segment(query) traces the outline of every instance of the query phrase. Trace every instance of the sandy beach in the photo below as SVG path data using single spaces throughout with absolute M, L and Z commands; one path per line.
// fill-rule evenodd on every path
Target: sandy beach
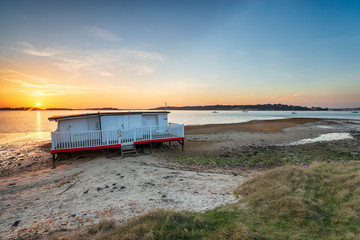
M 306 119 L 283 119 L 281 120 L 251 121 L 247 123 L 189 126 L 185 127 L 185 150 L 181 152 L 181 146 L 174 143 L 170 146 L 164 144 L 154 149 L 154 153 L 150 155 L 147 148 L 137 157 L 120 158 L 114 150 L 109 158 L 99 152 L 88 152 L 83 155 L 79 153 L 63 159 L 58 164 L 56 169 L 51 169 L 49 142 L 38 142 L 32 145 L 28 144 L 31 139 L 25 140 L 22 149 L 12 149 L 12 142 L 1 142 L 1 150 L 0 213 L 0 235 L 4 240 L 28 234 L 41 234 L 62 229 L 72 229 L 104 219 L 114 219 L 121 222 L 156 208 L 162 208 L 203 212 L 221 205 L 237 201 L 232 192 L 241 182 L 267 170 L 243 168 L 221 168 L 181 163 L 174 161 L 177 157 L 206 156 L 218 156 L 229 157 L 236 156 L 248 148 L 258 148 L 270 146 L 281 146 L 305 139 L 314 139 L 323 135 L 322 141 L 333 140 L 330 134 L 349 134 L 342 141 L 359 141 L 360 134 L 360 121 L 352 120 Z M 20 158 L 26 158 L 26 165 Z

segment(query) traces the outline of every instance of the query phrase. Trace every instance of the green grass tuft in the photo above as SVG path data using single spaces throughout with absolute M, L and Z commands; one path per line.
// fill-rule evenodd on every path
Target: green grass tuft
M 272 170 L 265 174 L 247 182 L 236 189 L 234 193 L 244 197 L 235 205 L 246 204 L 247 208 L 242 209 L 243 216 L 242 221 L 251 229 L 257 232 L 253 237 L 265 237 L 269 239 L 352 239 L 360 234 L 360 162 L 337 163 L 333 162 L 317 164 L 309 168 L 289 166 Z

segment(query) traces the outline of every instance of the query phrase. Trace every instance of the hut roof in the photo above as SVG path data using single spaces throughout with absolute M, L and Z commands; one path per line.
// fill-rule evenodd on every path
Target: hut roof
M 126 111 L 128 112 L 106 112 L 88 113 L 80 114 L 62 115 L 58 115 L 52 116 L 47 119 L 50 121 L 56 121 L 60 119 L 66 119 L 90 117 L 99 116 L 108 116 L 127 115 L 139 115 L 137 114 L 148 115 L 167 114 L 171 112 L 163 111 L 159 111 L 153 112 L 155 111 L 134 112 Z

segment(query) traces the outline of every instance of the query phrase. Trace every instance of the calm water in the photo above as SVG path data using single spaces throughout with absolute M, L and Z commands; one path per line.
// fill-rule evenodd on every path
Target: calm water
M 358 113 L 347 112 L 315 111 L 297 111 L 297 114 L 291 114 L 291 111 L 250 111 L 246 113 L 239 111 L 218 111 L 218 113 L 212 113 L 212 111 L 172 111 L 169 115 L 169 122 L 180 123 L 187 125 L 194 125 L 220 123 L 233 123 L 244 122 L 257 119 L 277 119 L 293 117 L 305 117 L 324 118 L 355 119 L 360 120 L 360 114 Z M 57 123 L 53 121 L 48 120 L 49 117 L 55 115 L 61 115 L 85 113 L 98 112 L 96 111 L 0 111 L 0 133 L 31 133 L 50 132 L 55 130 Z

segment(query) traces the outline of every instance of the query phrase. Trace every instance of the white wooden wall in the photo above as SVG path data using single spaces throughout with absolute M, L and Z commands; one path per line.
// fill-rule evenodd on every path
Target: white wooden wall
M 120 130 L 133 129 L 147 127 L 163 126 L 167 126 L 168 122 L 168 118 L 167 114 L 150 114 L 152 115 L 144 114 L 132 114 L 130 115 L 101 116 L 101 120 L 99 117 L 87 117 L 75 119 L 59 120 L 58 125 L 59 131 L 62 132 L 90 131 L 93 130 Z
M 140 114 L 138 115 L 128 115 L 108 116 L 101 116 L 101 129 L 104 130 L 123 130 L 128 129 L 141 128 L 142 126 L 142 115 Z
M 100 130 L 100 125 L 99 118 L 97 117 L 91 117 L 89 118 L 70 119 L 64 120 L 59 120 L 58 124 L 60 133 L 61 132 L 70 132 L 81 131 L 96 130 Z

